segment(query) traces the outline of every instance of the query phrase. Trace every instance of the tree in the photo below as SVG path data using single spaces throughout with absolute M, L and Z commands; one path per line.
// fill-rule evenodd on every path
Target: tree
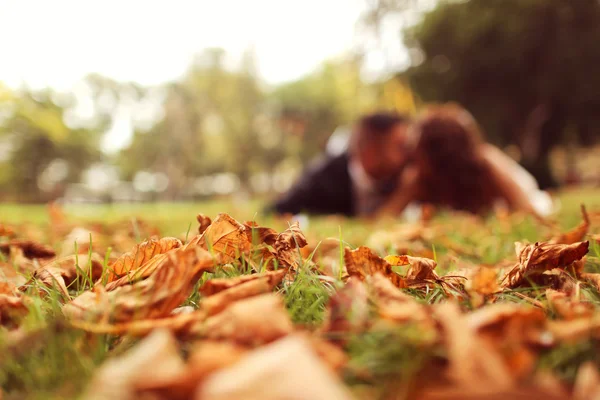
M 542 187 L 550 187 L 556 184 L 550 172 L 549 153 L 554 146 L 574 138 L 589 142 L 598 138 L 598 131 L 591 131 L 598 121 L 600 77 L 595 71 L 600 61 L 600 3 L 596 0 L 470 0 L 466 1 L 440 1 L 436 8 L 426 14 L 420 23 L 406 32 L 406 43 L 423 62 L 408 69 L 403 76 L 408 77 L 416 91 L 424 101 L 458 101 L 471 111 L 480 122 L 492 140 L 500 144 L 515 143 L 521 147 L 524 164 L 535 176 Z
M 6 143 L 8 150 L 3 161 L 0 161 L 3 173 L 0 177 L 0 185 L 4 193 L 12 193 L 16 200 L 31 202 L 49 200 L 61 194 L 65 183 L 78 181 L 83 170 L 93 162 L 99 159 L 99 140 L 106 125 L 100 124 L 85 127 L 75 124 L 67 124 L 66 114 L 75 104 L 75 99 L 69 95 L 63 95 L 49 90 L 35 91 L 23 90 L 15 93 L 4 89 L 1 98 L 0 138 Z

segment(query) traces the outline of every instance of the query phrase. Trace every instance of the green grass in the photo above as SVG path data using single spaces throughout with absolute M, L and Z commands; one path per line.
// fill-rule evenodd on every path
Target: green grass
M 76 398 L 102 361 L 129 348 L 135 342 L 130 338 L 120 338 L 109 335 L 90 335 L 70 327 L 63 321 L 60 309 L 63 300 L 59 292 L 34 281 L 29 290 L 35 300 L 29 305 L 30 311 L 22 323 L 24 337 L 16 343 L 11 332 L 0 327 L 0 386 L 4 391 L 4 399 L 19 399 Z M 348 338 L 349 367 L 344 377 L 357 393 L 363 393 L 365 386 L 371 398 L 388 390 L 405 390 L 407 395 L 419 372 L 429 364 L 443 360 L 443 354 L 416 329 L 379 326 L 374 330 Z M 286 228 L 286 222 L 259 215 L 262 205 L 258 202 L 240 203 L 217 201 L 202 203 L 103 205 L 74 205 L 64 207 L 70 220 L 109 223 L 125 220 L 135 226 L 136 221 L 143 220 L 160 228 L 161 234 L 182 237 L 191 236 L 196 230 L 196 213 L 202 213 L 214 218 L 219 212 L 227 212 L 239 221 L 257 219 L 260 224 L 282 230 Z M 514 259 L 514 241 L 521 240 L 535 241 L 547 238 L 551 232 L 528 217 L 508 227 L 494 217 L 487 219 L 484 230 L 473 230 L 450 215 L 444 214 L 436 218 L 435 222 L 447 227 L 446 239 L 468 250 L 468 254 L 458 254 L 459 262 L 493 263 L 506 259 Z M 303 328 L 314 329 L 323 321 L 328 300 L 340 282 L 323 283 L 307 265 L 301 265 L 295 280 L 280 289 L 292 320 Z M 310 219 L 308 227 L 302 227 L 311 244 L 329 237 L 340 238 L 354 247 L 365 244 L 373 231 L 390 229 L 400 222 L 392 219 L 373 223 L 325 217 Z M 590 360 L 600 364 L 597 358 L 598 343 L 589 341 L 544 351 L 538 363 L 538 368 L 553 370 L 568 382 L 572 382 L 577 368 L 583 361 Z M 584 203 L 591 209 L 600 209 L 600 190 L 565 191 L 560 197 L 562 209 L 556 219 L 563 228 L 571 228 L 580 222 L 579 204 Z M 0 204 L 0 223 L 19 224 L 26 223 L 47 229 L 49 222 L 45 206 Z M 455 252 L 443 243 L 433 242 L 432 246 L 441 271 L 451 270 L 460 266 L 448 256 Z M 424 303 L 432 304 L 446 300 L 445 292 L 439 287 L 425 293 L 421 291 L 409 291 Z M 600 272 L 600 245 L 592 244 L 586 267 L 589 271 Z M 239 269 L 220 269 L 202 278 L 201 282 L 211 277 L 232 276 L 245 269 L 242 265 Z M 588 287 L 583 287 L 584 295 L 600 308 L 600 294 Z M 81 279 L 71 289 L 75 295 L 93 284 L 89 279 Z M 195 289 L 186 304 L 196 308 L 202 299 Z M 509 292 L 503 295 L 504 301 L 525 302 L 518 294 Z M 543 290 L 528 290 L 527 296 L 543 301 Z M 43 299 L 37 294 L 40 290 L 46 293 Z M 462 304 L 468 310 L 471 304 Z

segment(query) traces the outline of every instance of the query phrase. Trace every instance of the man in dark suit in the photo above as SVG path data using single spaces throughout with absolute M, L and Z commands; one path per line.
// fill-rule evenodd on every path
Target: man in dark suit
M 303 212 L 310 214 L 340 214 L 348 216 L 368 215 L 377 209 L 394 189 L 399 175 L 407 161 L 406 131 L 410 122 L 407 117 L 393 113 L 376 113 L 361 118 L 353 129 L 348 150 L 339 155 L 326 156 L 310 165 L 296 184 L 268 209 L 279 214 L 297 214 Z

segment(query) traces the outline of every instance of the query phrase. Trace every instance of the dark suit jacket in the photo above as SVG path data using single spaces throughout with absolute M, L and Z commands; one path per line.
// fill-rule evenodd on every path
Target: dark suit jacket
M 284 195 L 266 210 L 281 214 L 287 213 L 296 214 L 302 212 L 315 215 L 324 214 L 342 214 L 348 216 L 354 216 L 354 200 L 352 184 L 348 169 L 349 157 L 347 152 L 335 157 L 328 156 L 313 163 L 306 169 L 298 182 Z

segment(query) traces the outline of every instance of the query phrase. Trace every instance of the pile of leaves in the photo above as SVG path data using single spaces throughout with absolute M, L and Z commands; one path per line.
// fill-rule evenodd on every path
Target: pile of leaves
M 251 221 L 242 223 L 223 213 L 214 219 L 198 214 L 198 234 L 164 238 L 149 224 L 137 224 L 134 230 L 122 223 L 74 225 L 54 206 L 50 208 L 51 227 L 46 237 L 53 246 L 41 244 L 26 227 L 0 225 L 0 310 L 1 384 L 8 399 L 39 388 L 57 396 L 90 399 L 301 399 L 405 398 L 424 399 L 560 398 L 587 399 L 600 397 L 600 316 L 600 285 L 598 236 L 591 233 L 599 214 L 582 211 L 583 223 L 562 235 L 552 226 L 542 223 L 539 228 L 555 234 L 535 243 L 516 242 L 514 259 L 486 264 L 485 256 L 452 239 L 451 229 L 486 230 L 485 222 L 469 216 L 455 215 L 462 223 L 437 225 L 428 218 L 414 225 L 403 224 L 372 234 L 367 246 L 353 248 L 339 238 L 310 242 L 295 221 L 279 232 Z M 431 243 L 445 243 L 443 258 L 439 258 Z M 499 220 L 513 225 L 515 216 L 499 216 Z M 51 371 L 39 370 L 46 364 Z

